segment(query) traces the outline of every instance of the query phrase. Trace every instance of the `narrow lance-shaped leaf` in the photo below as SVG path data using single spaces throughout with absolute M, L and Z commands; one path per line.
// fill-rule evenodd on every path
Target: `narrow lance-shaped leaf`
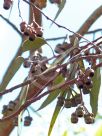
M 37 37 L 34 41 L 27 40 L 23 42 L 22 47 L 22 52 L 33 50 L 34 51 L 38 49 L 43 45 L 46 44 L 46 41 L 42 38 Z
M 101 82 L 101 78 L 100 69 L 98 68 L 95 72 L 95 74 L 93 78 L 93 87 L 90 94 L 90 102 L 92 109 L 93 114 L 94 112 L 94 115 L 96 115 L 98 108 L 98 99 L 100 88 Z
M 56 106 L 51 120 L 48 132 L 48 136 L 50 136 L 52 131 L 57 118 L 62 107 L 63 106 L 60 106 L 56 104 Z M 64 96 L 63 97 L 67 94 L 62 92 L 61 92 L 60 96 Z
M 2 82 L 0 86 L 0 92 L 4 90 L 6 89 L 4 88 L 6 88 L 8 84 L 11 80 L 15 74 L 17 72 L 24 61 L 24 58 L 19 56 L 19 57 L 16 58 L 11 66 L 7 71 L 7 73 L 8 74 L 4 75 Z
M 66 1 L 67 0 L 62 0 L 62 2 L 58 5 L 58 9 L 59 8 L 53 21 L 55 21 L 56 20 L 63 9 L 65 5 Z M 53 22 L 51 25 L 52 27 Z
M 54 92 L 50 93 L 43 103 L 42 104 L 38 110 L 40 110 L 44 108 L 48 105 L 53 101 L 54 101 L 57 96 L 58 96 L 61 91 L 60 89 L 56 89 Z M 63 79 L 62 75 L 59 75 L 54 81 L 52 86 L 54 86 L 64 81 L 64 77 Z

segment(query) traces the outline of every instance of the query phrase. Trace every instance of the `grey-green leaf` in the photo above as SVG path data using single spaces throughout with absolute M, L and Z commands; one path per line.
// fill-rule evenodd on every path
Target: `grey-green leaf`
M 61 4 L 58 5 L 59 8 L 54 19 L 52 20 L 55 21 L 56 20 L 63 9 L 66 3 L 66 0 L 62 0 Z M 52 27 L 53 22 L 51 25 Z
M 47 43 L 46 42 L 43 38 L 38 37 L 33 41 L 27 40 L 23 42 L 22 47 L 22 52 L 33 50 L 34 51 L 38 49 L 43 45 Z
M 93 78 L 93 87 L 90 94 L 90 104 L 92 108 L 92 111 L 94 114 L 96 116 L 98 108 L 98 98 L 100 89 L 101 81 L 101 77 L 100 68 L 98 68 L 95 72 L 95 74 Z
M 8 84 L 11 80 L 15 74 L 17 72 L 24 61 L 24 58 L 20 56 L 18 57 L 17 57 L 9 68 L 8 70 L 7 68 L 7 72 L 4 76 L 1 83 L 0 88 L 0 92 L 4 91 L 6 88 Z
M 62 107 L 63 106 L 60 106 L 56 104 L 56 106 L 53 114 L 52 117 L 49 128 L 48 132 L 48 136 L 50 136 L 52 131 L 57 118 Z M 67 93 L 62 91 L 60 94 L 60 96 L 61 96 L 65 97 L 66 94 Z
M 49 131 L 48 132 L 48 136 L 50 136 L 55 123 L 59 113 L 61 109 L 61 106 L 58 106 L 56 105 L 52 118 L 50 124 Z

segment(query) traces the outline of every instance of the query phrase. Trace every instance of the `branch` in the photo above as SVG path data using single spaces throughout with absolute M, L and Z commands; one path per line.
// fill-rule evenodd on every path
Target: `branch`
M 0 96 L 4 95 L 5 94 L 9 93 L 16 89 L 17 89 L 26 85 L 31 84 L 31 80 L 28 80 L 23 83 L 17 85 L 9 89 L 7 89 L 2 92 L 0 92 Z
M 88 18 L 80 28 L 77 32 L 78 33 L 83 36 L 84 35 L 88 32 L 89 29 L 92 25 L 102 14 L 102 6 L 101 6 L 97 8 Z M 72 40 L 74 40 L 76 35 L 74 35 L 76 34 L 72 35 Z M 81 38 L 83 37 L 79 37 L 79 41 Z
M 95 46 L 94 44 L 87 39 L 77 32 L 76 33 L 73 31 L 64 26 L 60 25 L 54 21 L 50 18 L 37 7 L 31 2 L 26 1 L 28 0 L 22 0 L 25 2 L 31 6 L 32 6 L 40 11 L 43 16 L 46 16 L 44 17 L 54 23 L 57 27 L 62 28 L 74 34 L 74 36 L 79 37 L 83 39 L 89 43 L 90 43 Z
M 22 36 L 22 34 L 15 25 L 2 15 L 0 13 L 0 17 L 6 21 L 17 33 L 21 36 Z

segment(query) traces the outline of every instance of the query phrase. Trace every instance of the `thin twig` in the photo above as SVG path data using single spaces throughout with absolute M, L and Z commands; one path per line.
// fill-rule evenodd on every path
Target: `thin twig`
M 62 28 L 72 33 L 76 36 L 81 38 L 85 40 L 89 43 L 95 46 L 94 43 L 91 42 L 87 39 L 81 35 L 79 34 L 81 33 L 76 33 L 73 31 L 64 26 L 60 25 L 50 18 L 44 13 L 36 6 L 31 2 L 26 1 L 28 0 L 22 0 L 25 2 L 30 5 L 31 5 L 40 11 L 42 15 L 44 15 L 46 19 L 50 20 L 52 22 L 57 26 L 60 28 Z
M 22 34 L 15 25 L 2 15 L 0 13 L 0 17 L 8 23 L 21 37 L 22 35 Z
M 0 96 L 4 95 L 5 94 L 9 93 L 16 89 L 17 89 L 26 85 L 31 84 L 32 81 L 30 80 L 28 80 L 23 83 L 17 85 L 9 89 L 7 89 L 2 92 L 0 92 Z

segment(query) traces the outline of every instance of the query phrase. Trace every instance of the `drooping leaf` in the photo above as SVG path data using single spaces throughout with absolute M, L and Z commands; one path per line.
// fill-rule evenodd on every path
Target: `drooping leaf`
M 58 89 L 56 90 L 48 95 L 48 96 L 42 104 L 38 110 L 40 110 L 44 108 L 48 105 L 58 96 L 61 91 L 62 90 Z M 62 76 L 63 75 L 60 75 L 54 80 L 53 85 L 54 86 L 55 86 L 65 80 L 64 79 Z
M 62 0 L 62 1 L 58 6 L 59 9 L 58 10 L 54 19 L 53 18 L 54 22 L 56 20 L 63 9 L 66 3 L 66 0 Z M 51 25 L 52 27 L 53 22 Z
M 96 115 L 98 108 L 98 99 L 100 88 L 101 82 L 101 78 L 100 69 L 98 68 L 95 72 L 95 74 L 93 78 L 93 87 L 90 93 L 90 104 L 92 108 L 92 113 L 93 111 L 94 115 Z
M 95 134 L 95 136 L 102 136 L 102 124 L 98 129 Z
M 3 91 L 4 91 L 8 84 L 15 74 L 17 72 L 24 61 L 24 58 L 20 56 L 16 58 L 9 69 L 8 70 L 6 74 L 4 76 L 2 82 L 0 86 L 0 92 Z
M 52 117 L 49 128 L 48 132 L 48 136 L 50 136 L 52 131 L 57 118 L 62 107 L 63 106 L 60 106 L 56 104 L 56 106 L 53 114 Z M 60 96 L 65 96 L 67 94 L 65 93 L 61 92 Z
M 69 131 L 65 130 L 62 135 L 63 136 L 69 136 L 68 132 Z
M 46 42 L 43 38 L 38 37 L 33 41 L 28 40 L 24 41 L 24 43 L 22 45 L 22 52 L 33 50 L 34 51 L 38 49 L 43 45 L 47 43 Z
M 25 85 L 27 86 L 22 87 L 19 99 L 18 107 L 19 107 L 25 103 L 29 89 L 29 85 Z
M 61 106 L 58 106 L 56 105 L 52 118 L 50 124 L 49 131 L 48 132 L 48 136 L 50 136 L 55 123 L 59 113 L 61 109 Z
M 23 112 L 22 110 L 18 116 L 18 125 L 17 132 L 17 136 L 21 136 L 22 126 L 23 126 L 22 122 L 22 118 Z

